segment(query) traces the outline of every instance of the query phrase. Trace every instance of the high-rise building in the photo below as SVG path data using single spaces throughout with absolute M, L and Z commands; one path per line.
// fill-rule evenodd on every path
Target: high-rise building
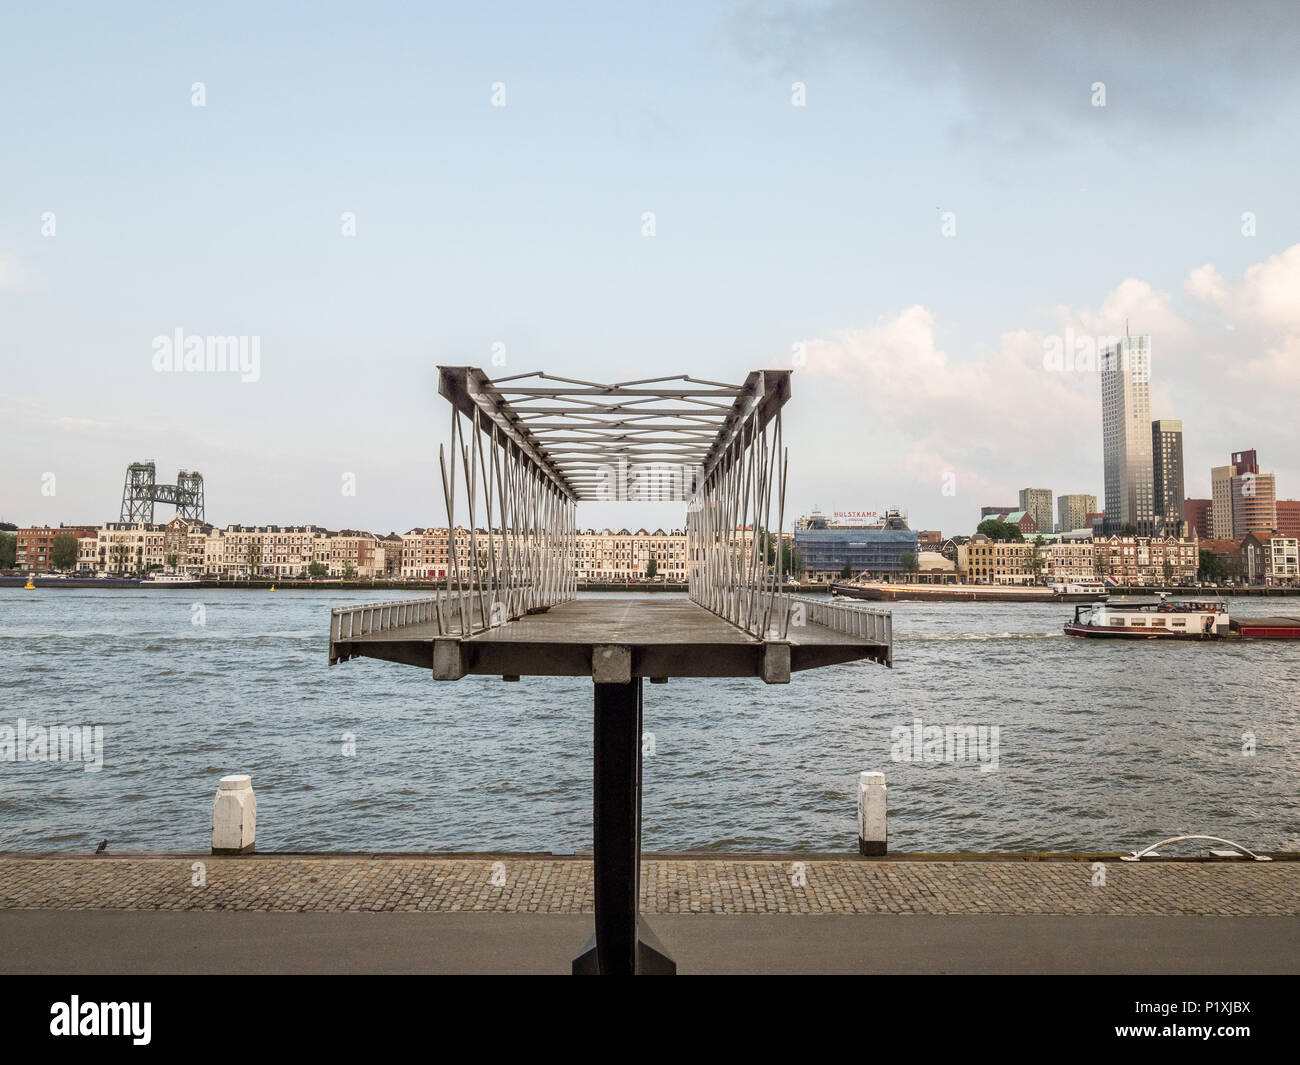
M 1033 516 L 1037 531 L 1048 533 L 1053 532 L 1053 492 L 1049 489 L 1026 488 L 1019 491 L 1019 510 L 1027 512 Z
M 1211 519 L 1212 501 L 1208 499 L 1184 499 L 1184 517 L 1188 524 L 1188 535 L 1192 535 L 1202 538 L 1211 538 Z
M 1139 533 L 1149 535 L 1154 525 L 1155 509 L 1151 448 L 1150 389 L 1150 335 L 1124 337 L 1101 352 L 1102 406 L 1106 528 L 1119 533 L 1127 525 L 1133 525 Z
M 1249 473 L 1258 474 L 1259 470 L 1256 449 L 1251 449 L 1245 451 L 1233 453 L 1231 463 L 1237 470 L 1239 474 Z
M 1233 539 L 1232 494 L 1231 482 L 1237 471 L 1235 464 L 1212 468 L 1211 473 L 1212 503 L 1210 517 L 1211 530 L 1210 539 Z
M 1151 422 L 1153 482 L 1156 515 L 1168 522 L 1184 520 L 1184 482 L 1182 421 L 1174 419 L 1163 419 Z
M 1086 528 L 1090 528 L 1089 516 L 1097 512 L 1097 500 L 1095 495 L 1083 494 L 1068 494 L 1057 497 L 1057 504 L 1059 531 L 1064 533 Z
M 1231 505 L 1232 535 L 1234 539 L 1240 539 L 1252 532 L 1275 529 L 1277 524 L 1276 507 L 1275 475 L 1255 472 L 1244 472 L 1231 477 Z

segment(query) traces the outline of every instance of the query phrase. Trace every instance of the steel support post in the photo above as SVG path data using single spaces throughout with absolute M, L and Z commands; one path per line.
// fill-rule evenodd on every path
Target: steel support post
M 625 683 L 594 683 L 594 712 L 593 791 L 595 935 L 573 963 L 573 973 L 606 975 L 675 974 L 676 966 L 639 918 L 641 791 L 642 679 L 634 678 Z

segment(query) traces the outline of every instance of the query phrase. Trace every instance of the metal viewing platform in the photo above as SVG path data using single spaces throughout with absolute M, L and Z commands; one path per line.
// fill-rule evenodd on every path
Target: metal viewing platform
M 892 622 L 888 610 L 788 594 L 785 587 L 783 539 L 788 462 L 781 431 L 781 411 L 790 396 L 790 371 L 753 371 L 740 386 L 679 376 L 605 385 L 535 373 L 492 381 L 476 367 L 440 367 L 440 393 L 452 404 L 450 442 L 439 454 L 448 530 L 465 518 L 466 544 L 449 531 L 448 584 L 434 596 L 334 609 L 331 621 L 329 664 L 361 656 L 428 668 L 436 680 L 453 681 L 468 675 L 592 677 L 595 695 L 594 845 L 596 936 L 574 965 L 574 972 L 672 972 L 675 968 L 638 920 L 642 678 L 757 677 L 768 683 L 788 683 L 794 672 L 866 659 L 892 666 Z M 680 501 L 686 503 L 688 598 L 576 598 L 576 504 L 582 500 Z

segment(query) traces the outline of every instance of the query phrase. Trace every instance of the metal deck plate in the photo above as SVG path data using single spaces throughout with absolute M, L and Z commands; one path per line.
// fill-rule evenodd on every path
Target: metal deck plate
M 575 599 L 467 637 L 440 636 L 436 621 L 331 640 L 331 662 L 357 656 L 370 657 L 435 669 L 434 643 L 444 644 L 445 680 L 471 674 L 513 676 L 595 676 L 601 667 L 600 648 L 627 648 L 630 677 L 760 677 L 777 684 L 788 680 L 790 672 L 867 659 L 888 664 L 889 643 L 850 634 L 813 622 L 789 627 L 787 640 L 761 640 L 684 597 L 641 599 Z M 781 668 L 781 658 L 788 655 L 788 668 Z

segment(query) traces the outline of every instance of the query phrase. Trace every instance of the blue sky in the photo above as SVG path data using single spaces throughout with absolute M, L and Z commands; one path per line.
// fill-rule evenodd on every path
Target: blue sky
M 1254 446 L 1286 497 L 1300 495 L 1293 413 L 1300 382 L 1300 223 L 1296 20 L 1284 5 L 1081 3 L 1054 14 L 1033 3 L 989 6 L 977 22 L 955 1 L 909 5 L 687 3 L 630 11 L 606 5 L 238 4 L 35 5 L 0 15 L 0 421 L 0 518 L 25 523 L 114 519 L 126 463 L 145 458 L 206 474 L 209 520 L 401 529 L 439 521 L 436 455 L 448 419 L 434 382 L 437 363 L 489 365 L 493 343 L 505 344 L 508 373 L 537 369 L 600 381 L 675 372 L 740 381 L 748 369 L 790 365 L 792 345 L 806 345 L 788 414 L 795 510 L 908 508 L 915 526 L 969 532 L 981 504 L 1010 502 L 1024 485 L 1102 494 L 1097 381 L 1049 378 L 1035 361 L 1046 335 L 1122 322 L 1153 335 L 1153 416 L 1185 419 L 1189 495 L 1208 495 L 1208 466 Z M 151 341 L 174 331 L 260 337 L 261 379 L 153 372 Z M 582 508 L 581 524 L 681 525 L 680 507 Z M 342 474 L 356 473 L 356 497 L 340 494 Z M 355 213 L 356 237 L 340 234 L 343 212 Z M 792 107 L 792 83 L 806 85 L 806 107 Z M 191 106 L 193 83 L 204 83 L 207 106 Z M 1094 82 L 1106 83 L 1106 107 L 1093 107 Z M 505 107 L 492 107 L 493 83 L 505 83 Z M 956 495 L 938 490 L 944 472 L 955 473 Z M 655 212 L 655 236 L 641 235 L 645 211 Z

